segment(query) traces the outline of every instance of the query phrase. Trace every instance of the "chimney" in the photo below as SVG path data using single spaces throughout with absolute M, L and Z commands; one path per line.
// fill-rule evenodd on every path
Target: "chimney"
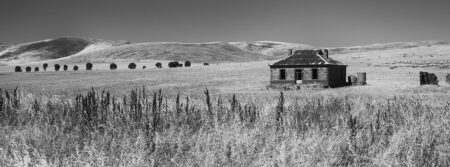
M 292 56 L 293 54 L 293 49 L 289 49 L 289 56 Z
M 323 52 L 323 56 L 326 58 L 328 58 L 328 51 L 329 50 L 325 49 L 321 52 Z

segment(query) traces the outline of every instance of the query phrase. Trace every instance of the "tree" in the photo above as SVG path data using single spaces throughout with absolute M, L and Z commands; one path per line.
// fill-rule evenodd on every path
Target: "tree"
M 110 70 L 116 70 L 117 69 L 117 65 L 115 63 L 111 63 L 110 66 Z
M 168 65 L 170 68 L 179 67 L 179 64 L 181 63 L 177 62 L 169 62 Z
M 190 67 L 191 66 L 191 62 L 189 61 L 185 61 L 184 66 L 186 67 Z
M 28 66 L 25 68 L 26 72 L 31 72 L 32 68 L 29 66 Z
M 68 70 L 68 66 L 67 65 L 63 65 L 63 70 L 66 71 Z
M 154 65 L 158 68 L 162 68 L 162 64 L 159 62 L 158 62 Z
M 36 72 L 40 71 L 39 70 L 39 67 L 35 67 L 34 70 Z
M 89 62 L 90 63 L 86 63 L 86 70 L 92 70 L 93 66 L 93 64 Z
M 16 66 L 15 68 L 15 72 L 22 72 L 22 70 L 20 66 Z
M 73 68 L 74 71 L 78 71 L 78 66 L 75 65 Z
M 43 66 L 44 71 L 46 71 L 47 67 L 48 69 L 48 64 L 46 63 L 44 63 Z
M 136 68 L 136 64 L 134 63 L 130 63 L 128 66 L 129 69 L 135 69 Z
M 56 64 L 54 65 L 55 71 L 59 71 L 60 67 L 60 65 L 58 64 Z

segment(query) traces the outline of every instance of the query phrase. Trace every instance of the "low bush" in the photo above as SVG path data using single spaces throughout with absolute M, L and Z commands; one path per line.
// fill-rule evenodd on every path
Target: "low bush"
M 15 68 L 15 72 L 22 72 L 22 68 L 20 66 L 16 66 Z
M 169 68 L 171 68 L 180 67 L 180 63 L 175 61 L 176 62 L 169 62 L 168 64 Z
M 134 63 L 130 63 L 128 66 L 129 69 L 136 69 L 136 64 Z
M 190 67 L 191 66 L 191 62 L 189 61 L 185 61 L 184 66 L 186 67 Z
M 26 72 L 31 72 L 32 70 L 33 69 L 29 66 L 28 66 L 25 68 Z
M 55 71 L 59 71 L 60 69 L 60 65 L 59 64 L 55 64 L 54 67 Z
M 39 70 L 39 67 L 35 67 L 34 70 L 36 72 L 40 71 Z
M 86 70 L 92 70 L 93 66 L 93 64 L 91 63 L 86 63 Z
M 159 62 L 158 62 L 154 65 L 158 68 L 162 68 L 162 64 Z
M 63 65 L 63 70 L 66 71 L 68 70 L 68 66 L 67 65 Z
M 115 63 L 111 63 L 110 66 L 110 70 L 116 70 L 117 69 L 117 65 Z
M 46 71 L 47 67 L 48 69 L 48 64 L 46 63 L 44 63 L 43 66 L 44 71 Z
M 75 65 L 73 68 L 74 71 L 78 71 L 78 66 Z

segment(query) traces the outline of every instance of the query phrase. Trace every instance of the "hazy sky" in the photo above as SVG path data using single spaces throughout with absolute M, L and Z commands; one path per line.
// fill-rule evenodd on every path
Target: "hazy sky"
M 0 0 L 0 43 L 11 44 L 64 36 L 70 36 L 96 38 L 116 40 L 129 40 L 135 42 L 182 42 L 243 41 L 264 40 L 303 43 L 319 46 L 344 46 L 401 41 L 436 40 L 445 40 L 450 41 L 450 0 L 284 0 L 160 0 L 156 1 L 146 0 Z

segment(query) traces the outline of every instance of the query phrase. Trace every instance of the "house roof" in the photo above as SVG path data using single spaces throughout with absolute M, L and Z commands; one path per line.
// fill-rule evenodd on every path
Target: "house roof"
M 293 55 L 283 60 L 277 62 L 272 65 L 273 66 L 291 66 L 295 65 L 304 66 L 325 65 L 344 65 L 344 64 L 336 60 L 332 59 L 328 56 L 326 56 L 322 50 L 296 50 L 293 54 Z

